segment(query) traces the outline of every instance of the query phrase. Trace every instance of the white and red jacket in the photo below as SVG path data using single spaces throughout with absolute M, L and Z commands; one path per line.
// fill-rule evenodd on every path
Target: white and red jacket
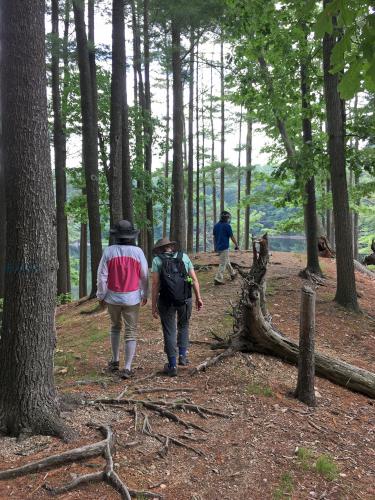
M 111 245 L 105 249 L 98 268 L 97 295 L 98 299 L 114 305 L 135 305 L 148 296 L 148 266 L 147 261 L 143 252 L 139 247 L 130 245 Z

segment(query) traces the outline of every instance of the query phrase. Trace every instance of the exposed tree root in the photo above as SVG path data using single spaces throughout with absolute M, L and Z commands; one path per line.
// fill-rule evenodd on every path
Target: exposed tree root
M 164 387 L 160 386 L 162 387 L 144 388 L 135 388 L 134 391 L 138 394 L 148 393 L 163 392 L 193 392 L 197 390 L 196 388 L 173 387 Z M 117 398 L 120 399 L 122 398 Z
M 299 272 L 299 277 L 300 277 L 309 281 L 313 284 L 319 286 L 325 286 L 325 281 L 322 274 L 317 274 L 313 272 L 311 272 L 307 267 Z
M 215 365 L 224 359 L 233 356 L 237 351 L 238 350 L 231 347 L 230 347 L 223 352 L 215 356 L 209 358 L 204 361 L 190 371 L 190 375 L 194 375 L 202 371 L 204 371 L 208 368 Z

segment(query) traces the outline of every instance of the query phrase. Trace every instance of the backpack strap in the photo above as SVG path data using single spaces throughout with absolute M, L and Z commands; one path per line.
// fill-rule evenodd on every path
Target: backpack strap
M 178 264 L 181 274 L 182 272 L 185 277 L 187 276 L 187 273 L 184 262 L 183 261 L 183 252 L 180 251 L 176 254 L 178 255 L 174 258 L 178 261 Z

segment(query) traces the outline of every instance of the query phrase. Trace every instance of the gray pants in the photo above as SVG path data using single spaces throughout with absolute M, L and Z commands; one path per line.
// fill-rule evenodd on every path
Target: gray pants
M 236 274 L 236 273 L 231 265 L 229 257 L 229 249 L 225 249 L 227 250 L 220 251 L 219 254 L 219 267 L 214 280 L 220 283 L 224 283 L 225 282 L 224 277 L 224 273 L 227 269 L 232 279 Z
M 186 306 L 178 307 L 172 305 L 168 306 L 164 305 L 160 299 L 158 302 L 158 309 L 162 325 L 164 340 L 164 350 L 168 357 L 177 356 L 177 347 L 188 348 L 189 344 L 189 322 L 192 310 L 192 300 L 191 298 L 187 300 Z

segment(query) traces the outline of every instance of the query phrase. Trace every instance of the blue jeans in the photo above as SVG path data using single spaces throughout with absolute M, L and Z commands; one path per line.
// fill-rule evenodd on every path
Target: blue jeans
M 186 300 L 186 306 L 177 307 L 172 305 L 169 306 L 165 305 L 159 298 L 158 305 L 158 309 L 162 325 L 164 340 L 164 350 L 168 357 L 177 356 L 178 352 L 177 347 L 188 348 L 189 344 L 189 322 L 192 311 L 192 298 Z

